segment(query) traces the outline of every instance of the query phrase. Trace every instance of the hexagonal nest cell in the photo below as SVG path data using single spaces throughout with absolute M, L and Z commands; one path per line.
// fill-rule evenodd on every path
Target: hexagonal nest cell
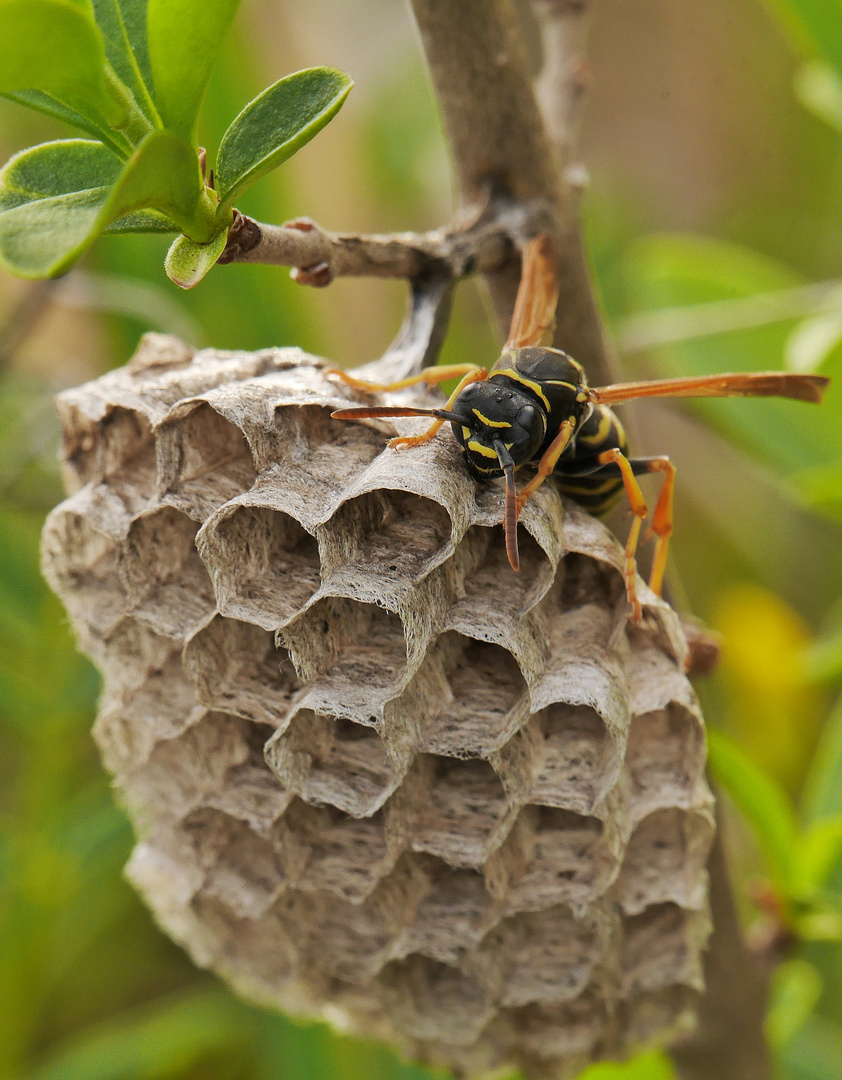
M 400 784 L 404 771 L 390 757 L 383 741 L 375 730 L 342 717 L 320 716 L 307 708 L 297 712 L 284 732 L 278 732 L 265 746 L 265 759 L 284 787 L 297 794 L 308 803 L 332 805 L 355 817 L 368 817 L 377 811 Z
M 336 1018 L 421 1060 L 451 1066 L 467 1076 L 516 1066 L 531 1078 L 558 1077 L 672 1031 L 692 1010 L 708 928 L 705 865 L 713 828 L 700 712 L 682 669 L 686 647 L 676 615 L 640 583 L 645 619 L 629 628 L 622 581 L 623 551 L 603 526 L 545 484 L 528 503 L 520 524 L 521 573 L 513 574 L 504 555 L 501 485 L 473 483 L 449 434 L 401 455 L 386 449 L 383 422 L 338 423 L 329 414 L 355 397 L 325 376 L 322 361 L 292 349 L 249 354 L 192 353 L 175 340 L 151 334 L 128 367 L 61 396 L 65 470 L 72 495 L 51 515 L 44 532 L 44 570 L 105 679 L 95 737 L 141 836 L 127 871 L 161 923 L 193 956 L 249 997 L 304 1015 Z
M 510 739 L 513 733 L 528 719 L 529 709 L 525 682 L 516 661 L 509 651 L 496 644 L 472 640 L 450 630 L 436 643 L 450 691 L 435 718 L 428 721 L 423 731 L 421 748 L 432 754 L 457 757 L 487 757 Z
M 162 464 L 160 486 L 162 499 L 202 523 L 219 506 L 251 487 L 255 479 L 255 468 L 247 439 L 241 430 L 204 401 L 180 411 L 163 422 L 158 433 Z
M 206 522 L 199 539 L 201 555 L 211 567 L 220 612 L 225 616 L 256 624 L 269 631 L 288 622 L 301 611 L 318 587 L 320 566 L 317 542 L 292 515 L 252 501 L 248 499 L 222 505 L 218 514 Z

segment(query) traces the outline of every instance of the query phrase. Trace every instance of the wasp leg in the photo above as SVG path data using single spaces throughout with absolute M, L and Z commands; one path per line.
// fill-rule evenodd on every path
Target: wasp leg
M 554 470 L 561 455 L 567 447 L 576 427 L 576 422 L 572 417 L 562 422 L 556 436 L 539 461 L 537 474 L 521 491 L 517 497 L 517 514 L 519 518 L 527 501 Z
M 600 454 L 597 459 L 600 464 L 615 464 L 620 470 L 625 492 L 632 511 L 635 516 L 630 529 L 625 548 L 625 560 L 624 575 L 628 600 L 632 608 L 631 623 L 639 623 L 642 617 L 642 610 L 636 588 L 636 552 L 642 524 L 648 513 L 648 508 L 642 492 L 636 479 L 633 465 L 619 449 L 611 449 Z
M 661 595 L 669 545 L 669 541 L 673 528 L 673 506 L 676 469 L 667 457 L 658 457 L 646 462 L 647 472 L 664 472 L 664 478 L 652 519 L 651 531 L 657 538 L 650 579 L 650 588 L 659 596 Z
M 471 383 L 485 380 L 488 376 L 487 369 L 473 365 L 463 365 L 450 367 L 435 368 L 421 374 L 426 375 L 442 371 L 448 371 L 452 373 L 445 378 L 449 378 L 458 373 L 464 372 L 463 376 L 446 403 L 445 410 L 450 411 L 464 388 Z M 437 419 L 423 432 L 418 435 L 392 438 L 387 445 L 392 448 L 396 449 L 420 445 L 432 439 L 438 432 L 446 421 Z M 421 381 L 419 377 L 412 377 L 401 385 Z M 442 378 L 437 378 L 437 382 L 446 381 Z
M 426 382 L 426 386 L 435 386 L 452 378 L 461 378 L 478 371 L 484 372 L 482 379 L 488 374 L 485 369 L 473 364 L 463 364 L 461 365 L 437 366 L 428 368 L 417 374 L 396 382 L 385 384 L 376 383 L 356 378 L 341 369 L 331 368 L 325 370 L 325 375 L 334 376 L 351 388 L 371 393 L 378 392 L 389 392 Z
M 611 478 L 615 477 L 625 485 L 623 470 L 618 462 L 605 462 L 604 455 L 590 458 L 565 460 L 559 476 L 562 493 L 570 496 L 596 516 L 600 516 L 609 509 L 613 501 L 610 486 Z M 635 476 L 659 472 L 665 475 L 653 515 L 652 524 L 647 536 L 654 534 L 656 538 L 656 546 L 650 578 L 650 587 L 657 595 L 661 596 L 670 537 L 673 529 L 673 503 L 675 484 L 675 468 L 667 457 L 627 458 L 628 467 Z M 609 489 L 604 492 L 597 488 L 586 486 L 588 481 L 605 478 Z M 585 481 L 585 485 L 576 485 L 577 480 Z

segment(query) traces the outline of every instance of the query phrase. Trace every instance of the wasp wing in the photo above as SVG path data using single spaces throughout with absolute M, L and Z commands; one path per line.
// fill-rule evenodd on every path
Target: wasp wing
M 638 398 L 678 397 L 752 397 L 775 396 L 816 403 L 821 401 L 830 380 L 825 376 L 778 372 L 757 372 L 753 373 L 731 373 L 708 376 L 667 379 L 615 384 L 607 387 L 591 388 L 590 395 L 595 403 L 608 405 Z
M 522 255 L 522 273 L 514 310 L 506 349 L 539 345 L 544 334 L 554 323 L 558 294 L 557 259 L 551 238 L 546 234 L 540 234 L 528 242 Z

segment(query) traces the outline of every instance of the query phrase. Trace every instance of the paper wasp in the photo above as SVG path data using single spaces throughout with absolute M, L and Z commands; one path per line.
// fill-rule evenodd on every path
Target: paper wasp
M 379 417 L 430 416 L 434 422 L 418 436 L 392 438 L 389 445 L 395 448 L 417 446 L 434 437 L 446 421 L 464 450 L 467 468 L 479 480 L 506 477 L 505 536 L 508 559 L 513 569 L 518 570 L 517 521 L 528 499 L 552 473 L 560 490 L 597 517 L 606 513 L 625 490 L 634 517 L 625 548 L 625 583 L 634 623 L 642 618 L 636 587 L 636 548 L 648 509 L 636 476 L 656 471 L 665 474 L 650 526 L 657 540 L 649 585 L 658 596 L 661 592 L 673 522 L 674 467 L 667 457 L 629 458 L 625 429 L 609 405 L 645 397 L 698 397 L 777 396 L 819 403 L 830 380 L 823 376 L 778 372 L 744 373 L 626 383 L 597 388 L 589 387 L 582 366 L 564 352 L 538 344 L 554 318 L 558 289 L 550 239 L 542 234 L 529 242 L 524 251 L 522 276 L 507 346 L 490 371 L 473 364 L 433 367 L 399 382 L 383 386 L 357 379 L 335 368 L 330 373 L 355 389 L 366 392 L 391 391 L 421 383 L 432 386 L 453 378 L 461 379 L 443 408 L 360 407 L 334 411 L 333 418 L 348 420 Z M 538 466 L 536 475 L 518 492 L 513 474 L 533 461 Z

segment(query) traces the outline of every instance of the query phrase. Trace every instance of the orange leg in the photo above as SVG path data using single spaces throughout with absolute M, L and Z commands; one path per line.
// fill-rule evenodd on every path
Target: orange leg
M 667 560 L 669 541 L 673 527 L 673 505 L 675 482 L 675 468 L 667 457 L 653 459 L 648 465 L 649 472 L 664 472 L 664 479 L 652 519 L 651 531 L 657 538 L 650 579 L 650 588 L 659 596 L 661 595 Z
M 326 375 L 333 376 L 352 388 L 370 393 L 394 391 L 422 383 L 428 386 L 435 386 L 452 378 L 462 379 L 472 373 L 483 371 L 481 378 L 487 377 L 487 370 L 471 363 L 461 365 L 433 366 L 411 377 L 389 384 L 380 384 L 356 378 L 341 369 L 331 368 L 325 370 Z
M 642 492 L 629 462 L 619 449 L 611 449 L 599 455 L 598 460 L 601 464 L 616 464 L 620 469 L 626 495 L 635 518 L 633 522 L 626 542 L 624 575 L 628 600 L 632 608 L 630 621 L 635 624 L 641 621 L 642 611 L 636 588 L 636 552 L 642 524 L 649 511 Z
M 566 448 L 576 428 L 576 421 L 572 418 L 563 421 L 555 438 L 539 461 L 538 471 L 536 475 L 521 491 L 517 497 L 517 513 L 519 517 L 526 503 L 531 496 L 554 470 L 561 455 Z
M 447 371 L 451 374 L 438 378 L 434 382 L 442 382 L 460 372 L 465 373 L 445 404 L 445 409 L 450 411 L 464 388 L 471 383 L 485 380 L 488 376 L 487 369 L 473 365 L 463 365 L 430 369 L 431 372 Z M 416 446 L 420 445 L 432 439 L 438 432 L 446 421 L 437 419 L 423 432 L 415 436 L 395 437 L 389 441 L 388 446 L 394 449 Z M 422 381 L 422 377 L 414 377 L 403 382 L 401 386 Z M 429 373 L 425 372 L 422 376 Z

